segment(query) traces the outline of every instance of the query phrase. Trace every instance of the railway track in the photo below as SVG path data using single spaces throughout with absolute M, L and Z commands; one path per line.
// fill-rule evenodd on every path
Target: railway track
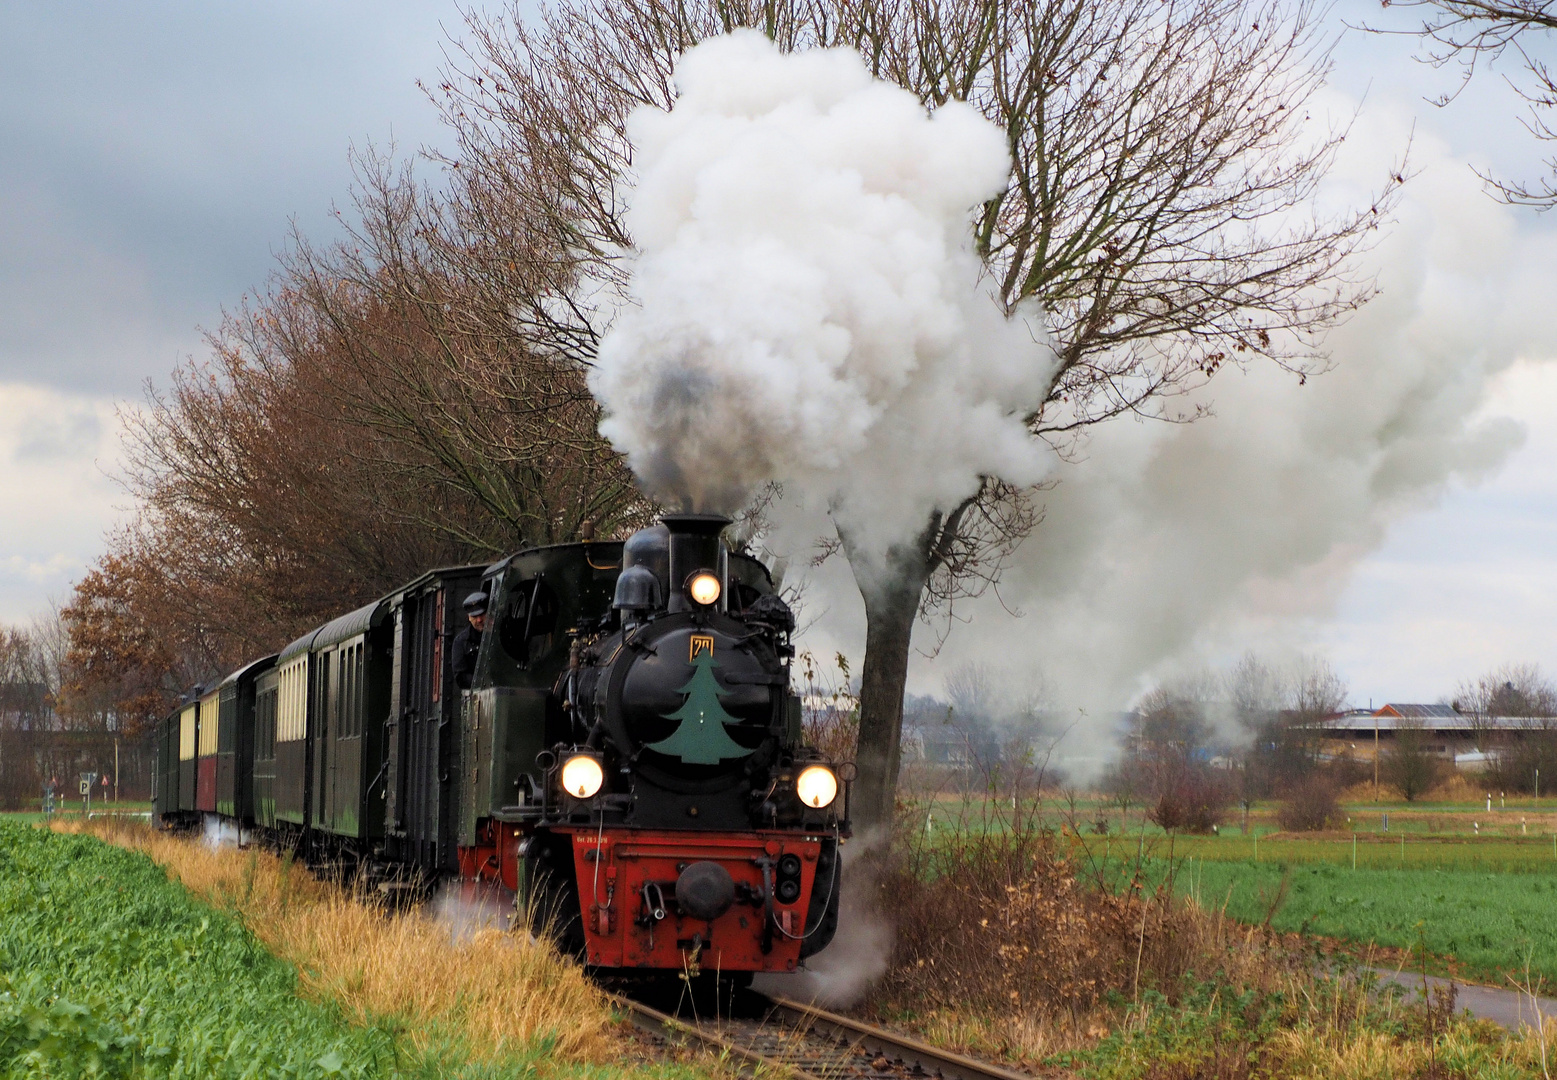
M 1031 1076 L 934 1047 L 892 1032 L 795 1001 L 749 994 L 754 1018 L 685 1019 L 662 1012 L 644 1003 L 623 997 L 617 999 L 636 1026 L 669 1043 L 702 1047 L 728 1056 L 745 1071 L 762 1071 L 797 1080 L 909 1080 L 938 1077 L 948 1080 L 1034 1080 Z

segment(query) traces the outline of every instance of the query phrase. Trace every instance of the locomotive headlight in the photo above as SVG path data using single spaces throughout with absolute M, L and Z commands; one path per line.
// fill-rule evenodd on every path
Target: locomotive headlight
M 702 571 L 693 575 L 687 585 L 688 593 L 693 602 L 704 607 L 710 606 L 717 602 L 721 593 L 721 584 L 717 575 L 707 571 Z
M 581 799 L 586 799 L 595 795 L 601 788 L 604 777 L 602 765 L 598 759 L 585 753 L 569 757 L 563 764 L 561 773 L 562 785 L 570 796 Z
M 832 769 L 821 765 L 812 765 L 801 771 L 796 781 L 796 789 L 800 799 L 807 806 L 814 809 L 824 808 L 833 802 L 838 792 L 838 778 Z

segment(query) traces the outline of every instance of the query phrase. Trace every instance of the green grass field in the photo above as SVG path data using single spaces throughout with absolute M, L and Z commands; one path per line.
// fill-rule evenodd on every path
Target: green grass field
M 1408 949 L 1424 945 L 1430 954 L 1456 958 L 1471 973 L 1501 984 L 1505 973 L 1522 973 L 1527 963 L 1530 973 L 1557 984 L 1557 875 L 1504 873 L 1445 869 L 1358 869 L 1322 862 L 1280 864 L 1215 861 L 1197 858 L 1180 861 L 1175 868 L 1175 890 L 1246 923 L 1262 923 L 1269 917 L 1271 927 Z M 1168 869 L 1165 861 L 1152 860 L 1147 873 L 1159 881 Z
M 1319 838 L 1272 838 L 1234 834 L 1221 837 L 1178 836 L 1170 840 L 1164 836 L 1132 837 L 1081 837 L 1080 844 L 1095 857 L 1132 858 L 1140 851 L 1151 857 L 1262 864 L 1326 864 L 1350 868 L 1354 863 L 1359 870 L 1445 870 L 1519 874 L 1557 875 L 1557 852 L 1551 838 L 1484 837 L 1477 840 L 1458 836 L 1400 835 L 1386 837 L 1359 833 L 1355 841 L 1348 835 Z
M 80 835 L 63 835 L 12 823 L 0 823 L 0 1077 L 166 1076 L 171 1077 L 405 1077 L 461 1074 L 465 1067 L 413 1051 L 406 1036 L 387 1027 L 357 1026 L 346 1022 L 333 1008 L 298 998 L 294 969 L 271 955 L 232 917 L 196 902 L 148 858 Z M 484 1067 L 471 1075 L 500 1076 L 510 1071 Z M 514 1076 L 533 1071 L 533 1063 L 516 1063 Z
M 1233 834 L 1216 837 L 1077 837 L 1069 841 L 1084 868 L 1103 861 L 1112 880 L 1141 858 L 1148 882 L 1158 885 L 1172 868 L 1175 890 L 1244 923 L 1269 923 L 1276 930 L 1313 933 L 1358 943 L 1413 949 L 1423 946 L 1434 956 L 1455 958 L 1467 974 L 1505 986 L 1507 974 L 1530 973 L 1557 985 L 1557 859 L 1550 837 L 1401 834 L 1294 838 Z
M 352 1027 L 326 1008 L 297 998 L 293 970 L 271 956 L 232 918 L 194 902 L 150 860 L 83 836 L 66 836 L 11 823 L 0 824 L 0 1076 L 174 1075 L 193 1076 L 382 1076 L 415 1071 L 392 1031 Z

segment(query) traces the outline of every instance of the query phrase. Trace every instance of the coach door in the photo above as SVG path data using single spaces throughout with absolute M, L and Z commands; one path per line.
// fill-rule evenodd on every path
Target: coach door
M 335 720 L 334 711 L 336 667 L 334 649 L 325 649 L 314 654 L 315 676 L 313 703 L 316 725 L 311 737 L 312 751 L 312 773 L 314 797 L 311 816 L 313 828 L 333 832 L 334 810 L 334 787 L 332 773 L 334 760 Z
M 197 741 L 198 703 L 190 703 L 180 711 L 178 725 L 178 760 L 177 783 L 178 792 L 176 808 L 181 811 L 194 811 L 196 807 Z
M 256 681 L 255 694 L 255 720 L 253 730 L 253 784 L 252 793 L 254 818 L 257 824 L 267 828 L 274 827 L 276 819 L 275 785 L 276 779 L 276 747 L 279 691 L 279 674 L 274 670 L 263 673 Z
M 276 821 L 303 826 L 307 824 L 308 765 L 307 744 L 310 689 L 309 682 L 310 655 L 305 651 L 283 665 L 278 678 L 278 713 L 275 749 L 274 811 Z
M 360 635 L 318 654 L 320 691 L 317 700 L 322 721 L 316 752 L 315 776 L 320 794 L 317 826 L 330 832 L 356 837 L 361 831 L 361 802 L 364 687 L 364 662 L 367 649 L 364 637 Z
M 456 845 L 459 731 L 458 718 L 459 694 L 448 668 L 446 651 L 464 621 L 459 601 L 480 586 L 483 567 L 475 566 L 439 571 L 409 588 L 399 601 L 394 628 L 393 657 L 393 694 L 388 715 L 393 726 L 388 761 L 390 829 L 400 841 L 401 856 L 419 865 L 457 871 Z
M 404 840 L 404 856 L 421 865 L 437 866 L 440 829 L 446 818 L 445 781 L 443 775 L 442 726 L 436 710 L 439 703 L 444 635 L 444 590 L 434 588 L 407 597 L 397 615 L 396 634 L 397 693 L 392 777 L 393 827 Z

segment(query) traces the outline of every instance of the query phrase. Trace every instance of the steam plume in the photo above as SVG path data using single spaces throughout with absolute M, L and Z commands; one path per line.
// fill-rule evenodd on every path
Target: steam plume
M 744 31 L 703 43 L 683 56 L 676 75 L 680 96 L 672 112 L 640 108 L 627 125 L 637 171 L 626 218 L 637 248 L 630 257 L 632 297 L 602 343 L 590 386 L 608 414 L 602 428 L 655 496 L 699 510 L 734 512 L 765 482 L 780 481 L 790 498 L 830 512 L 866 550 L 878 551 L 921 530 L 931 510 L 961 501 L 991 472 L 1021 484 L 1040 480 L 1047 463 L 1021 422 L 1045 394 L 1054 363 L 1035 310 L 1009 320 L 980 286 L 980 263 L 969 247 L 969 213 L 1005 185 L 1010 163 L 1001 133 L 969 106 L 951 102 L 929 115 L 912 94 L 872 78 L 852 50 L 823 50 L 785 55 L 758 33 Z
M 971 605 L 940 658 L 918 670 L 922 686 L 969 658 L 1042 666 L 1072 717 L 1083 706 L 1095 722 L 1128 705 L 1153 679 L 1249 648 L 1308 648 L 1358 561 L 1455 483 L 1474 483 L 1499 466 L 1524 437 L 1520 425 L 1482 410 L 1493 381 L 1518 361 L 1538 362 L 1557 357 L 1557 334 L 1550 316 L 1557 252 L 1552 235 L 1517 228 L 1517 214 L 1486 197 L 1472 171 L 1434 139 L 1418 134 L 1412 153 L 1415 172 L 1393 224 L 1364 269 L 1377 274 L 1382 294 L 1327 339 L 1335 369 L 1303 384 L 1269 365 L 1225 373 L 1187 402 L 1214 405 L 1210 419 L 1183 426 L 1121 422 L 1095 429 L 1077 464 L 1058 470 L 1059 485 L 1045 495 L 1045 519 L 1002 583 L 1002 599 L 1024 616 L 1016 621 L 996 602 Z M 1381 106 L 1364 115 L 1333 180 L 1331 193 L 1355 198 L 1410 138 L 1410 117 Z M 816 589 L 827 598 L 839 647 L 853 648 L 846 586 Z M 1095 727 L 1091 748 L 1082 729 L 1072 741 L 1077 752 L 1100 751 L 1110 732 Z M 1343 673 L 1349 657 L 1333 656 Z

